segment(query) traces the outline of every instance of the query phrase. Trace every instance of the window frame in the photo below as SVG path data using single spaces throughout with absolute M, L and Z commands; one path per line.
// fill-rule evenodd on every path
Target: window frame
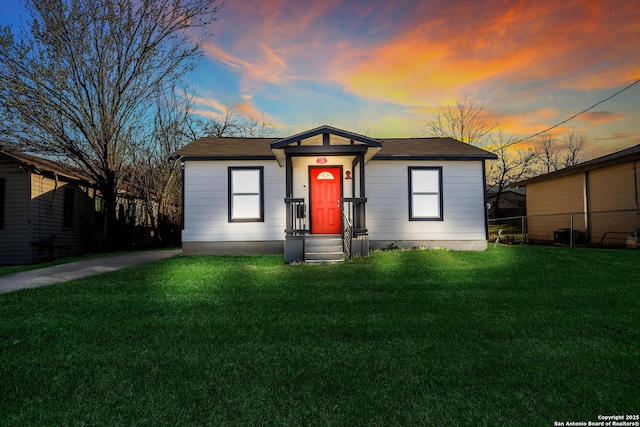
M 228 178 L 227 182 L 228 186 L 227 190 L 228 198 L 228 222 L 232 223 L 235 222 L 264 222 L 264 166 L 228 166 Z M 248 171 L 253 170 L 258 171 L 259 175 L 259 193 L 233 193 L 233 171 Z M 251 195 L 253 196 L 258 195 L 259 207 L 259 217 L 235 218 L 233 216 L 234 196 L 243 196 Z
M 408 211 L 409 221 L 444 221 L 443 189 L 443 166 L 408 166 Z M 438 192 L 413 192 L 413 171 L 421 171 L 419 170 L 438 171 Z M 413 214 L 414 198 L 415 195 L 438 195 L 438 200 L 439 216 L 416 216 Z

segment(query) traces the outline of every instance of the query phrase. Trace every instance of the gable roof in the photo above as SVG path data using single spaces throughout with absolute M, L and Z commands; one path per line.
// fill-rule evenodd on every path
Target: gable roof
M 625 163 L 633 161 L 640 161 L 640 143 L 638 145 L 584 162 L 577 165 L 541 175 L 512 184 L 512 186 L 517 186 L 524 187 L 529 184 L 566 176 L 591 170 Z
M 299 140 L 310 137 L 306 132 L 286 138 L 211 138 L 207 137 L 201 138 L 170 154 L 169 159 L 182 161 L 189 160 L 276 160 L 273 149 L 282 148 Z M 474 160 L 497 159 L 496 155 L 480 148 L 449 138 L 399 138 L 377 139 L 361 137 L 369 142 L 357 140 L 362 143 L 374 142 L 380 145 L 368 145 L 380 150 L 373 156 L 373 160 Z M 313 130 L 313 136 L 324 133 L 328 129 L 336 129 L 325 126 Z M 338 135 L 347 138 L 358 134 L 351 134 L 341 130 Z
M 324 125 L 317 128 L 275 141 L 271 143 L 271 148 L 274 149 L 283 148 L 288 145 L 295 143 L 302 140 L 311 138 L 318 135 L 325 134 L 330 134 L 342 137 L 352 141 L 356 141 L 371 147 L 381 147 L 381 141 L 362 135 L 335 128 L 327 125 Z
M 82 181 L 88 183 L 92 183 L 92 179 L 79 169 L 73 166 L 26 154 L 3 146 L 0 150 L 0 154 L 19 164 L 20 165 L 31 169 L 38 174 L 56 174 L 71 180 Z

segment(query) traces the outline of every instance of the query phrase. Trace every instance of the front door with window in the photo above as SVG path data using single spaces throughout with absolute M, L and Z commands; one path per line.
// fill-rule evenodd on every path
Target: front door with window
M 341 189 L 341 167 L 312 167 L 310 170 L 310 194 L 311 216 L 311 234 L 341 234 L 341 211 L 340 207 Z

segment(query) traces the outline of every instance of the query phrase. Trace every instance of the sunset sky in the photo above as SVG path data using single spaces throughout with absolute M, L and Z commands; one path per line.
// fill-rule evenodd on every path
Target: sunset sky
M 545 129 L 606 98 L 640 78 L 640 1 L 564 0 L 519 1 L 435 0 L 364 1 L 227 0 L 214 25 L 215 34 L 205 49 L 205 57 L 191 77 L 200 114 L 216 116 L 228 104 L 245 113 L 257 116 L 263 113 L 276 129 L 275 136 L 285 136 L 325 124 L 381 138 L 424 136 L 423 124 L 437 110 L 467 96 L 483 104 L 492 122 L 508 136 L 525 137 Z M 640 143 L 640 83 L 553 131 L 559 137 L 571 129 L 585 136 L 592 155 L 601 155 Z M 21 9 L 10 0 L 0 0 L 0 25 L 13 24 Z

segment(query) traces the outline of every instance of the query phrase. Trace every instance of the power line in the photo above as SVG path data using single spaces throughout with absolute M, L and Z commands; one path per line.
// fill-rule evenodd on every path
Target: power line
M 640 78 L 629 85 L 608 97 L 587 108 L 556 124 L 544 130 L 527 137 L 518 140 L 507 145 L 508 146 L 514 145 L 524 141 L 528 140 L 545 133 L 577 117 L 582 114 L 587 112 L 599 105 L 611 99 L 635 85 L 640 83 Z

